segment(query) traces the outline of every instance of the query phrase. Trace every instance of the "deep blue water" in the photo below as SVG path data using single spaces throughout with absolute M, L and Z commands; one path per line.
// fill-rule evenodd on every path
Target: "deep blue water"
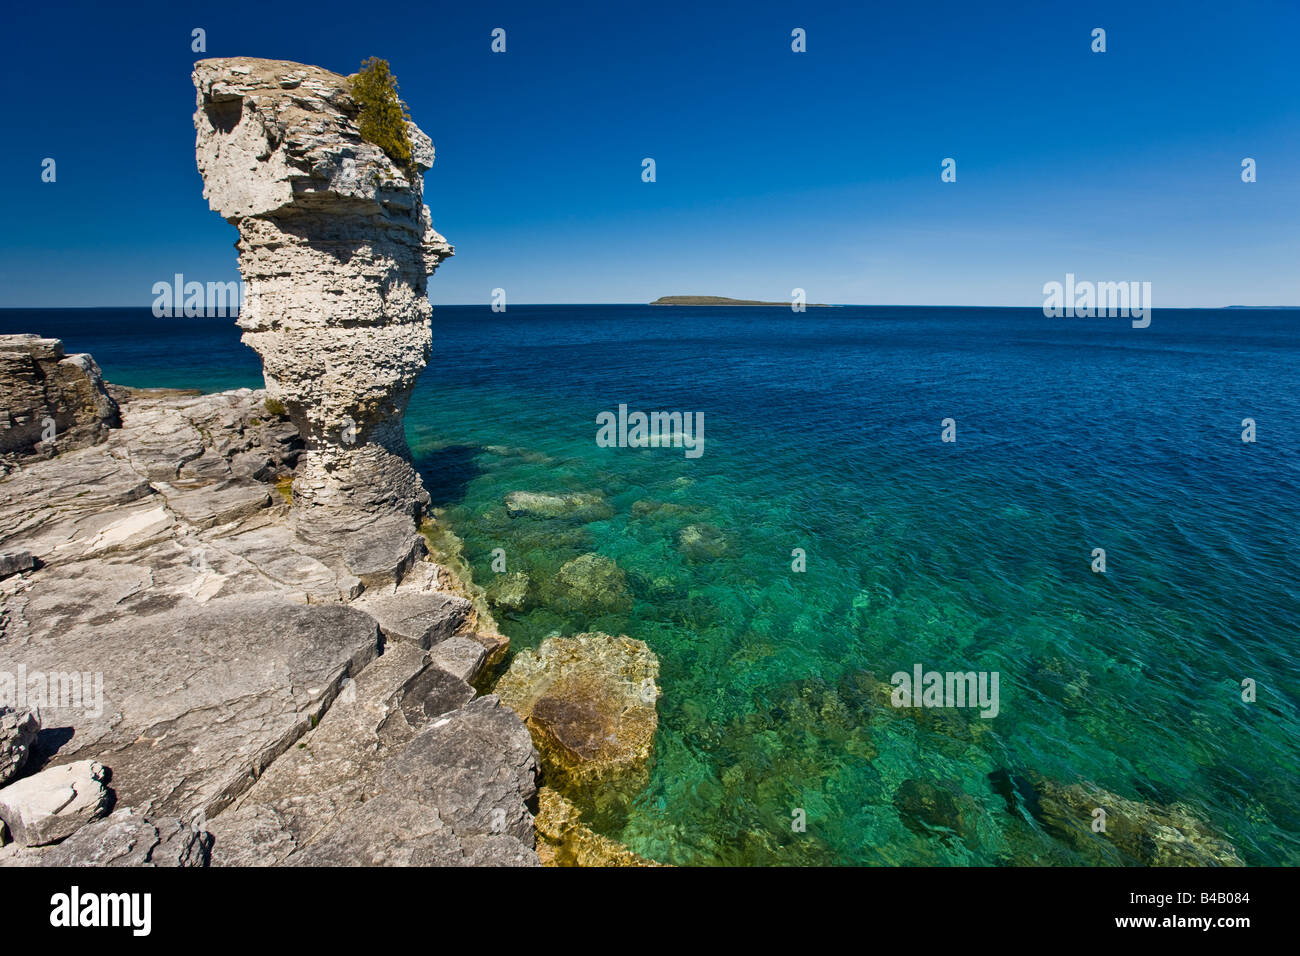
M 1227 837 L 1247 863 L 1300 864 L 1300 313 L 1294 310 L 1160 310 L 1142 331 L 1123 319 L 1045 319 L 1040 310 L 858 307 L 827 309 L 513 306 L 503 315 L 478 306 L 435 309 L 433 359 L 412 400 L 407 433 L 433 495 L 462 539 L 478 584 L 490 585 L 494 547 L 530 579 L 527 609 L 498 616 L 516 646 L 532 646 L 549 634 L 602 629 L 644 639 L 662 660 L 661 720 L 653 779 L 630 816 L 601 826 L 644 854 L 672 863 L 901 863 L 1090 862 L 1036 823 L 1011 813 L 989 774 L 1094 784 L 1152 805 L 1180 804 Z M 108 379 L 122 384 L 219 388 L 260 384 L 259 363 L 229 319 L 156 319 L 142 310 L 0 311 L 0 331 L 36 331 L 96 356 Z M 866 687 L 918 662 L 928 669 L 998 671 L 1001 687 L 998 717 L 927 724 L 872 705 Z M 640 410 L 704 412 L 706 450 L 597 448 L 595 416 L 623 403 Z M 563 563 L 591 551 L 616 561 L 626 584 L 608 605 L 577 606 L 554 581 Z M 609 508 L 570 520 L 509 519 L 501 502 L 513 490 L 599 493 Z M 938 815 L 915 807 L 918 781 L 944 794 Z M 941 420 L 956 419 L 957 442 L 940 442 Z M 1242 443 L 1242 419 L 1257 421 L 1258 442 Z M 1091 571 L 1093 548 L 1106 549 L 1106 574 Z M 1258 700 L 1242 701 L 1242 679 L 1257 681 Z M 794 548 L 806 552 L 807 572 L 791 571 Z M 791 831 L 794 811 L 806 813 L 807 832 Z

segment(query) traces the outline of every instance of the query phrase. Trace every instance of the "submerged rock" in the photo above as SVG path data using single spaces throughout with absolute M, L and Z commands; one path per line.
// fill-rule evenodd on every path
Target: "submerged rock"
M 495 574 L 485 589 L 486 599 L 495 607 L 507 612 L 520 613 L 529 607 L 530 577 L 522 571 Z
M 1035 688 L 1044 694 L 1057 700 L 1072 710 L 1079 708 L 1087 698 L 1089 693 L 1089 673 L 1081 666 L 1060 656 L 1050 656 L 1042 660 L 1035 659 L 1031 665 L 1030 674 Z
M 729 551 L 729 545 L 722 531 L 711 523 L 690 524 L 678 533 L 678 550 L 691 560 L 700 561 L 712 560 L 723 556 Z
M 665 518 L 678 517 L 690 514 L 692 509 L 673 502 L 667 502 L 650 499 L 643 499 L 633 502 L 630 511 L 635 517 L 643 517 L 652 516 Z
M 907 779 L 901 784 L 892 801 L 906 827 L 919 835 L 926 836 L 934 829 L 950 831 L 958 835 L 966 835 L 968 831 L 967 809 L 971 802 L 956 785 L 948 782 L 937 783 L 922 779 Z
M 613 560 L 595 553 L 587 553 L 564 563 L 556 574 L 554 582 L 558 595 L 557 603 L 563 608 L 578 612 L 605 613 L 626 609 L 630 604 L 626 575 Z
M 847 767 L 865 771 L 878 756 L 878 745 L 873 735 L 872 719 L 881 711 L 872 687 L 860 686 L 851 676 L 836 683 L 819 677 L 805 677 L 754 690 L 749 706 L 726 723 L 711 724 L 695 714 L 696 743 L 719 766 L 716 797 L 718 804 L 738 808 L 708 852 L 726 865 L 753 865 L 778 855 L 796 865 L 830 865 L 838 858 L 817 836 L 818 828 L 810 823 L 807 833 L 792 833 L 790 809 L 808 807 L 808 781 L 819 781 L 827 793 L 837 790 Z M 735 656 L 727 666 L 743 674 L 743 666 Z M 757 646 L 749 653 L 760 656 L 765 649 Z
M 587 521 L 600 520 L 612 516 L 613 510 L 601 496 L 589 493 L 551 494 L 522 491 L 509 493 L 505 500 L 507 514 L 512 518 L 522 517 L 556 519 L 560 518 Z
M 484 446 L 484 451 L 498 457 L 504 457 L 517 458 L 527 463 L 548 465 L 555 464 L 556 460 L 551 456 L 539 451 L 515 446 L 493 445 Z
M 1106 859 L 1105 849 L 1112 846 L 1130 861 L 1150 866 L 1245 866 L 1231 844 L 1184 805 L 1158 806 L 1120 797 L 1092 783 L 1084 782 L 1064 785 L 1048 779 L 1036 784 L 1037 802 L 1033 808 L 1040 821 L 1056 836 L 1096 862 L 1116 862 Z M 1105 831 L 1096 833 L 1092 830 L 1098 808 L 1105 811 Z
M 536 827 L 539 840 L 538 853 L 544 866 L 567 867 L 655 867 L 663 865 L 635 854 L 623 844 L 594 832 L 582 822 L 581 814 L 577 807 L 552 788 L 542 786 L 538 793 L 538 814 L 536 818 Z
M 618 815 L 647 783 L 657 723 L 658 660 L 643 641 L 590 632 L 569 638 L 547 638 L 536 651 L 521 651 L 494 689 L 502 701 L 522 716 L 536 743 L 547 784 L 563 792 L 600 823 L 610 814 Z

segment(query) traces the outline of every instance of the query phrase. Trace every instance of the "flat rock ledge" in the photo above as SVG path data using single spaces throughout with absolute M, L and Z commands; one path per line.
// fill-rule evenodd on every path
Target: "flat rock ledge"
M 356 534 L 299 534 L 287 491 L 304 445 L 290 419 L 268 410 L 265 392 L 245 389 L 210 395 L 110 389 L 120 409 L 122 426 L 94 436 L 97 442 L 46 458 L 27 458 L 0 480 L 0 553 L 29 555 L 0 579 L 0 774 L 0 865 L 535 865 L 536 751 L 520 716 L 471 686 L 505 641 L 450 568 L 432 562 L 408 518 L 387 523 L 372 516 Z

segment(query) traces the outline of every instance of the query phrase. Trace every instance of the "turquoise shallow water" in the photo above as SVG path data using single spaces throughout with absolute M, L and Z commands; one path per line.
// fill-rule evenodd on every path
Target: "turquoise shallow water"
M 1120 320 L 1046 320 L 1038 310 L 922 309 L 670 309 L 591 307 L 439 308 L 435 317 L 435 359 L 412 399 L 407 432 L 428 486 L 463 542 L 478 584 L 491 585 L 493 549 L 530 577 L 530 606 L 498 617 L 516 647 L 534 646 L 549 634 L 598 629 L 644 639 L 661 659 L 660 728 L 651 783 L 627 817 L 600 826 L 651 858 L 682 864 L 932 864 L 1093 862 L 1003 799 L 1000 776 L 1090 783 L 1149 805 L 1181 804 L 1224 835 L 1248 863 L 1300 864 L 1299 646 L 1300 390 L 1296 390 L 1299 312 L 1162 311 L 1145 331 Z M 257 362 L 222 322 L 167 329 L 166 361 L 140 356 L 148 312 L 106 320 L 89 313 L 4 315 L 5 328 L 41 331 L 96 355 L 109 378 L 131 384 L 257 385 Z M 879 682 L 918 663 L 931 670 L 998 671 L 1001 713 L 985 721 L 972 711 L 931 712 L 930 720 L 880 704 Z M 677 449 L 598 448 L 595 415 L 623 402 L 635 409 L 704 412 L 706 453 L 693 461 Z M 554 582 L 563 563 L 592 551 L 617 562 L 626 585 L 606 607 L 574 604 Z M 508 517 L 503 499 L 516 490 L 601 495 L 607 505 L 567 518 Z M 1240 441 L 1242 418 L 1258 421 L 1259 442 Z M 941 419 L 957 420 L 958 442 L 940 442 Z M 1258 681 L 1258 701 L 1242 702 L 1241 679 Z M 1104 576 L 1089 569 L 1095 547 L 1108 553 Z M 791 571 L 792 549 L 805 549 L 807 572 Z M 806 814 L 806 833 L 791 830 L 794 811 Z

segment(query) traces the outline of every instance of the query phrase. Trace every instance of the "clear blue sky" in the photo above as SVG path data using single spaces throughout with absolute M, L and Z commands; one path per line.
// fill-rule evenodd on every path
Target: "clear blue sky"
M 199 281 L 235 279 L 235 229 L 206 208 L 193 154 L 191 65 L 202 56 L 246 55 L 297 60 L 349 74 L 370 54 L 389 59 L 414 118 L 434 139 L 439 159 L 425 179 L 434 224 L 458 249 L 429 283 L 433 303 L 486 303 L 499 285 L 513 302 L 644 302 L 664 294 L 695 293 L 785 299 L 797 285 L 815 302 L 1042 305 L 1042 284 L 1072 271 L 1081 279 L 1152 281 L 1155 307 L 1300 303 L 1300 1 L 1150 2 L 687 3 L 264 3 L 180 4 L 15 4 L 8 7 L 2 44 L 6 91 L 0 164 L 0 306 L 148 305 L 153 283 L 179 272 Z M 1258 162 L 1258 183 L 1242 184 L 1239 163 L 1248 155 Z M 207 54 L 190 52 L 192 28 L 207 29 Z M 507 53 L 490 52 L 492 28 L 507 29 Z M 1090 52 L 1092 28 L 1107 29 L 1107 53 Z M 944 157 L 958 160 L 956 184 L 939 181 Z M 790 51 L 794 27 L 807 30 L 808 53 Z M 44 157 L 57 160 L 57 183 L 40 182 Z M 656 159 L 658 182 L 641 182 L 642 158 Z

